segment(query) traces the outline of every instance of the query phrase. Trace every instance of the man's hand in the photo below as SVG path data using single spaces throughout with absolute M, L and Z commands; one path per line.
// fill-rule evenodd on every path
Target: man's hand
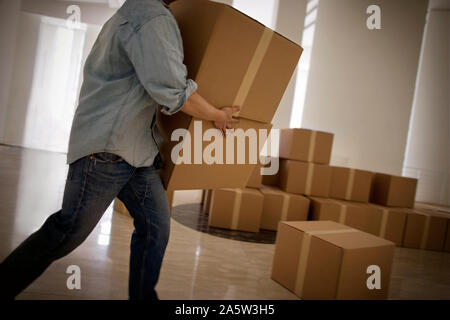
M 239 120 L 233 117 L 233 114 L 240 111 L 242 109 L 239 107 L 227 107 L 220 109 L 223 115 L 222 116 L 222 120 L 216 121 L 214 121 L 214 124 L 217 129 L 221 130 L 224 135 L 226 135 L 226 130 L 229 129 L 233 129 L 233 124 L 239 123 Z
M 185 113 L 191 116 L 198 118 L 202 120 L 212 121 L 217 129 L 221 130 L 221 132 L 225 135 L 227 129 L 232 129 L 234 124 L 239 123 L 239 119 L 233 118 L 233 114 L 240 111 L 242 107 L 226 107 L 219 109 L 213 106 L 197 92 L 195 92 L 188 98 L 181 110 Z

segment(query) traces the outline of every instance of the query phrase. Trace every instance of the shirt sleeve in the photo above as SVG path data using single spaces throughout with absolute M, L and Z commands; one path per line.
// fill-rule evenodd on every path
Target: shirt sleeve
M 126 45 L 126 49 L 139 79 L 149 95 L 153 99 L 162 107 L 161 112 L 170 115 L 174 114 L 180 110 L 189 96 L 197 90 L 197 84 L 192 80 L 187 78 L 187 69 L 183 62 L 184 58 L 183 47 L 177 24 L 173 18 L 166 15 L 162 15 L 152 19 L 142 26 L 134 35 Z

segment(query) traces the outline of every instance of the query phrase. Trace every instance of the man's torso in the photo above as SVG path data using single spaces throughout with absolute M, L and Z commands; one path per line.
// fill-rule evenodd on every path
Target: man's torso
M 108 152 L 117 154 L 136 167 L 151 166 L 158 151 L 157 145 L 161 138 L 154 125 L 155 118 L 158 105 L 149 95 L 141 84 L 124 48 L 128 40 L 147 22 L 157 16 L 165 15 L 174 19 L 168 7 L 159 0 L 128 0 L 124 5 L 104 26 L 85 64 L 83 85 L 81 90 L 79 104 L 74 117 L 69 145 L 67 163 L 72 163 L 84 156 L 99 152 Z M 178 34 L 174 34 L 175 41 L 179 41 L 182 49 L 181 38 Z

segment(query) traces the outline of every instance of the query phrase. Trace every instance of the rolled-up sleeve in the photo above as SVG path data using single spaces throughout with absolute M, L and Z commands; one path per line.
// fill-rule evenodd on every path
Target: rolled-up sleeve
M 188 97 L 197 90 L 197 84 L 192 80 L 187 78 L 187 69 L 183 62 L 184 58 L 182 41 L 175 21 L 172 17 L 165 15 L 161 15 L 150 20 L 139 29 L 128 42 L 125 47 L 139 79 L 147 92 L 161 107 L 161 112 L 171 115 L 179 111 L 183 106 Z

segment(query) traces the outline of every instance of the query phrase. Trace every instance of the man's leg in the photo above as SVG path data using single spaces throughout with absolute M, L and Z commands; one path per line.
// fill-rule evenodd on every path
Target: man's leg
M 109 154 L 99 154 L 94 157 L 86 157 L 79 160 L 70 166 L 64 193 L 62 209 L 48 218 L 40 229 L 31 235 L 0 264 L 0 296 L 4 298 L 13 298 L 43 273 L 52 262 L 68 254 L 80 245 L 92 231 L 110 204 L 131 177 L 136 169 L 128 164 L 119 157 Z
M 129 297 L 131 300 L 158 299 L 155 289 L 159 276 L 160 270 L 166 247 L 168 242 L 170 230 L 170 215 L 169 206 L 166 193 L 157 170 L 153 166 L 148 168 L 141 168 L 137 169 L 135 174 L 132 178 L 119 194 L 118 197 L 125 205 L 134 219 L 134 223 L 135 229 L 132 236 L 131 244 L 130 263 L 129 286 Z

